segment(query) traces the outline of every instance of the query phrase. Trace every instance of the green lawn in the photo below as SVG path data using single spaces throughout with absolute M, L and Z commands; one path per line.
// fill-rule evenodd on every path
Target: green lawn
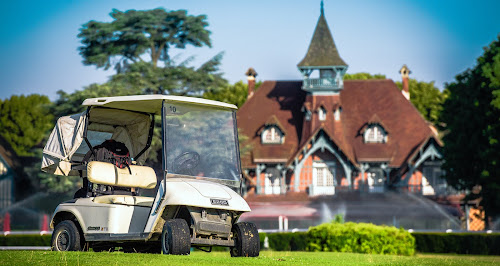
M 119 252 L 108 253 L 80 252 L 23 251 L 0 251 L 0 265 L 104 265 L 108 266 L 115 265 L 180 265 L 184 264 L 191 265 L 209 265 L 213 266 L 228 265 L 295 265 L 299 264 L 308 265 L 356 265 L 371 264 L 386 265 L 390 264 L 397 265 L 500 265 L 500 256 L 441 255 L 421 254 L 413 256 L 374 255 L 364 254 L 319 252 L 288 252 L 262 251 L 259 258 L 231 258 L 227 252 L 214 252 L 210 253 L 194 252 L 189 256 L 172 256 L 149 254 L 127 254 Z

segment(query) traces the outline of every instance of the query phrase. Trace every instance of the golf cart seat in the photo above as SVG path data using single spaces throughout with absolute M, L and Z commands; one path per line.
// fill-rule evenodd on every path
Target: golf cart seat
M 87 177 L 89 181 L 95 184 L 134 188 L 153 189 L 157 183 L 156 174 L 152 168 L 145 166 L 130 165 L 130 168 L 118 168 L 116 165 L 106 162 L 93 161 L 88 163 L 87 168 Z M 96 196 L 93 201 L 97 203 L 116 204 L 151 207 L 155 198 L 148 197 L 125 195 L 104 195 L 102 196 Z

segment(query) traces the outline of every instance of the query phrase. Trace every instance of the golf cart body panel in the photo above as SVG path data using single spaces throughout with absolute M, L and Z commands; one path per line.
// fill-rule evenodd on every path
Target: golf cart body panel
M 160 240 L 164 253 L 189 254 L 183 243 L 196 246 L 209 246 L 216 245 L 233 247 L 240 251 L 234 256 L 243 256 L 245 248 L 241 241 L 251 241 L 253 256 L 258 253 L 258 240 L 253 239 L 254 234 L 258 236 L 255 225 L 244 223 L 236 223 L 242 213 L 251 211 L 245 200 L 240 196 L 242 179 L 236 121 L 236 106 L 229 104 L 199 98 L 159 95 L 106 97 L 87 99 L 82 103 L 89 108 L 83 113 L 60 118 L 54 129 L 44 150 L 41 170 L 58 175 L 78 175 L 83 178 L 82 194 L 75 194 L 75 199 L 60 204 L 55 211 L 50 224 L 54 231 L 52 246 L 60 239 L 71 239 L 75 226 L 80 227 L 83 241 L 91 246 L 104 244 L 113 246 L 125 242 L 151 245 Z M 128 148 L 131 162 L 124 167 L 113 162 L 97 159 L 94 147 L 110 139 Z M 157 152 L 162 164 L 162 171 L 144 165 L 153 139 L 155 114 L 161 117 L 161 153 Z M 135 193 L 139 189 L 156 189 L 156 197 L 139 196 Z M 180 241 L 173 244 L 172 236 Z
M 73 214 L 79 222 L 83 233 L 87 240 L 87 234 L 132 234 L 143 233 L 144 227 L 146 223 L 150 208 L 148 207 L 111 203 L 98 203 L 99 197 L 78 198 L 74 203 L 63 203 L 58 206 L 55 211 L 51 226 L 53 228 L 54 218 L 59 213 L 68 212 Z M 122 221 L 131 221 L 129 224 Z

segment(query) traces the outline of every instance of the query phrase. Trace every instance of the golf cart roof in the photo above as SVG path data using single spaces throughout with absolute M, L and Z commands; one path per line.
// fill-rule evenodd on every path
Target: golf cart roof
M 84 106 L 99 106 L 111 108 L 149 113 L 160 114 L 162 103 L 164 100 L 182 103 L 187 103 L 215 107 L 231 109 L 237 109 L 236 105 L 216 101 L 199 98 L 181 96 L 159 95 L 135 95 L 133 96 L 124 96 L 108 97 L 90 98 L 85 100 L 82 104 Z

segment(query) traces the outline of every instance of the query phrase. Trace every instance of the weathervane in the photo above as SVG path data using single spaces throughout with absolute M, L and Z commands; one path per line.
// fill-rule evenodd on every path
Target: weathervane
M 321 14 L 324 15 L 324 5 L 323 0 L 321 0 Z

